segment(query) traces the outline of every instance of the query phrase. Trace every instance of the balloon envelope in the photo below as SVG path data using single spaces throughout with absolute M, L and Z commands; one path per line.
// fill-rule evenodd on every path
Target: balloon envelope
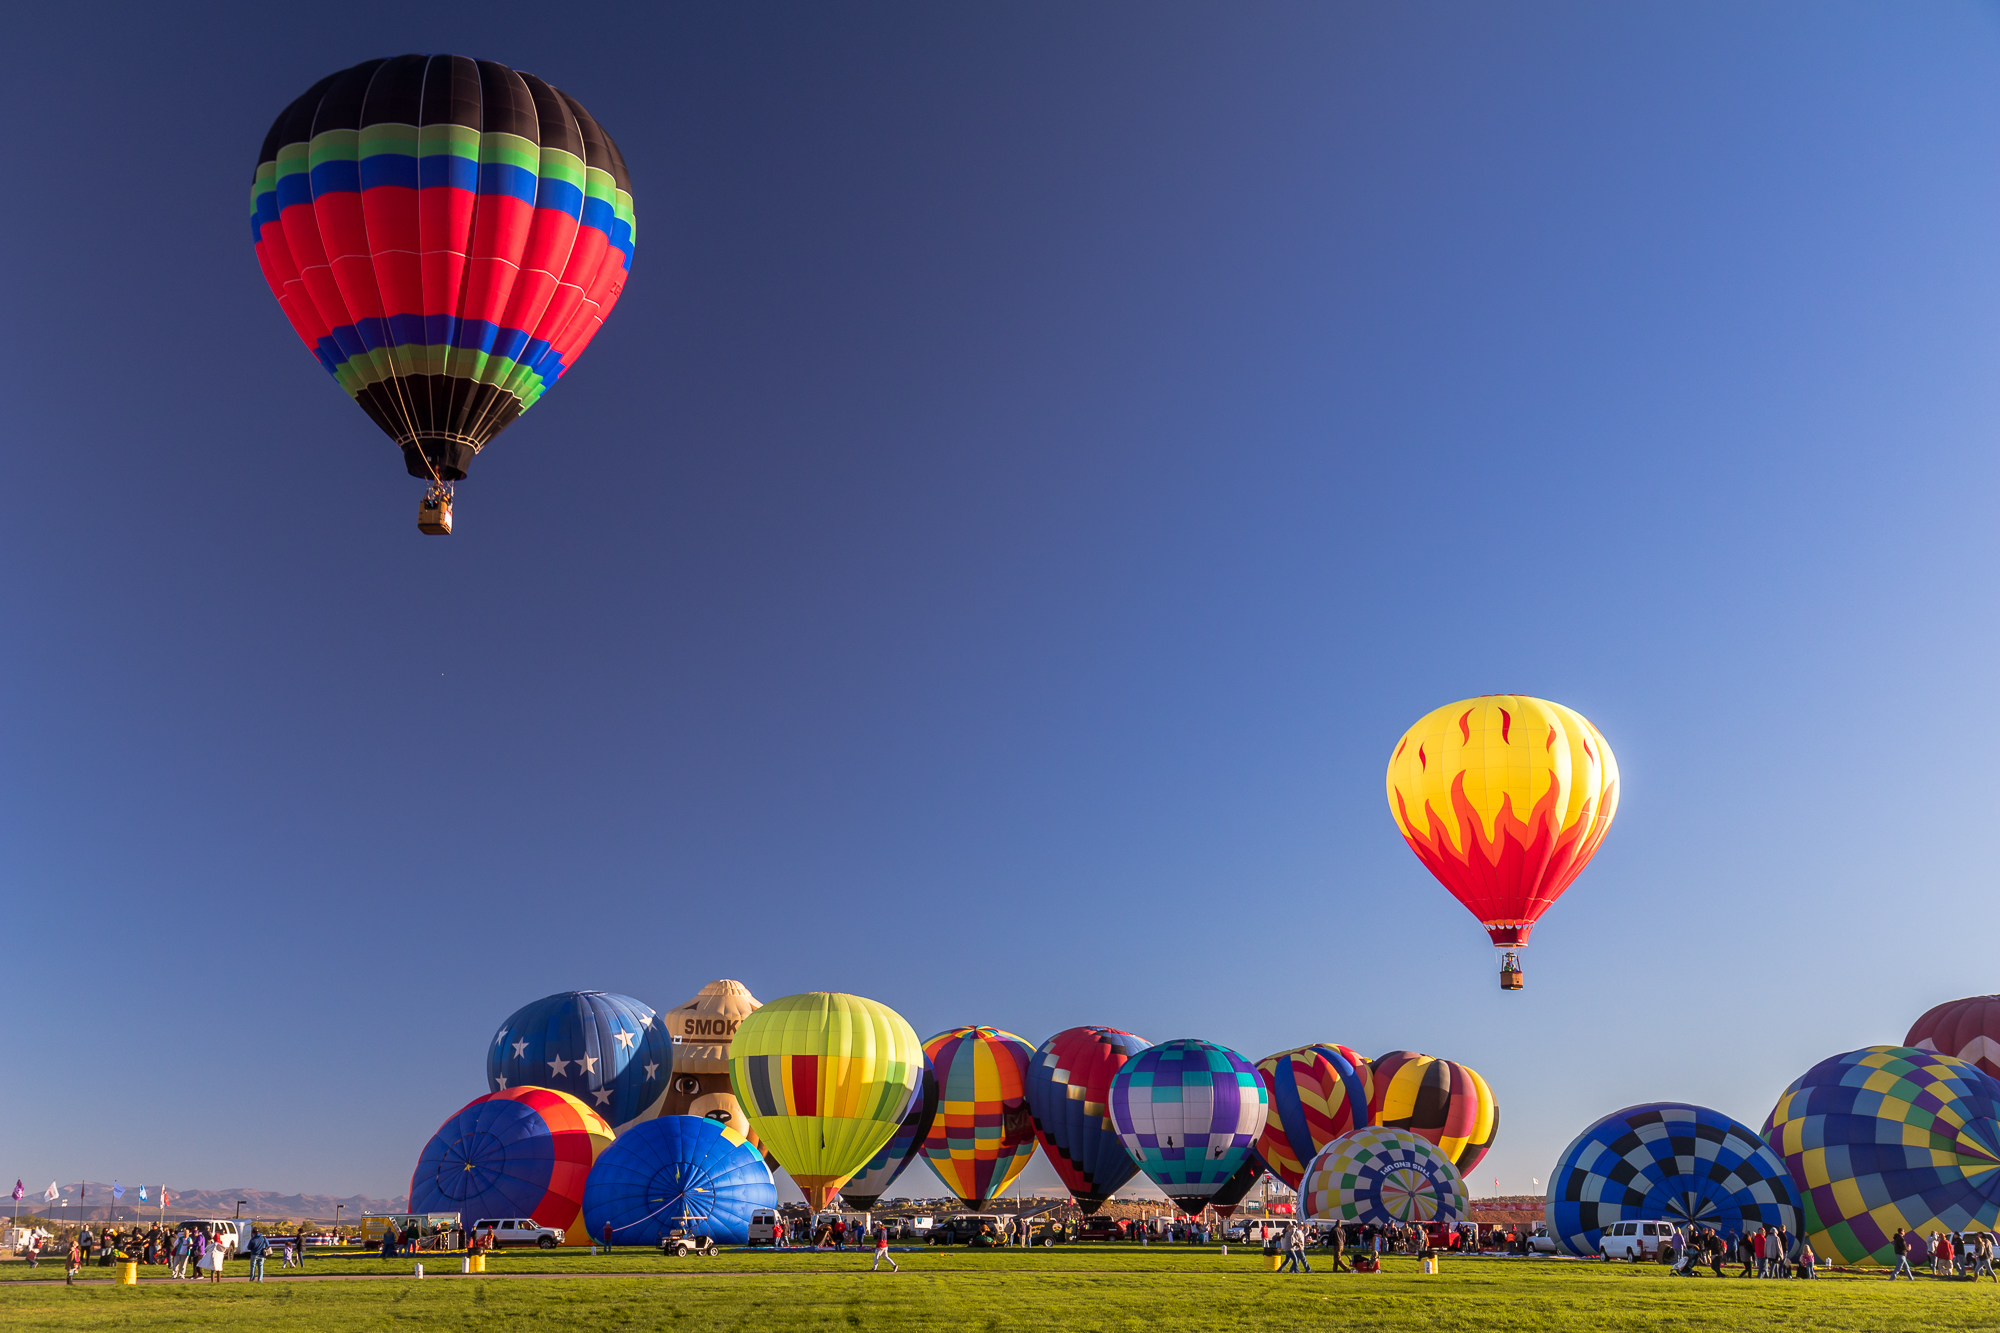
M 1311 1220 L 1386 1224 L 1419 1222 L 1455 1223 L 1465 1217 L 1468 1207 L 1467 1189 L 1460 1173 L 1434 1143 L 1409 1131 L 1373 1125 L 1339 1137 L 1320 1152 L 1309 1166 L 1300 1197 L 1305 1216 Z
M 1124 1063 L 1151 1044 L 1131 1034 L 1105 1027 L 1083 1026 L 1067 1029 L 1052 1036 L 1036 1051 L 1028 1072 L 1027 1101 L 1046 1157 L 1085 1215 L 1093 1214 L 1140 1170 L 1119 1137 L 1109 1110 L 1111 1082 Z
M 1893 1230 L 1993 1230 L 2000 1221 L 2000 1084 L 1968 1062 L 1907 1047 L 1877 1046 L 1828 1058 L 1787 1087 L 1764 1126 L 1763 1139 L 1782 1157 L 1803 1198 L 1805 1235 L 1816 1251 L 1846 1262 L 1893 1263 Z
M 292 103 L 270 127 L 254 174 L 251 205 L 253 243 L 268 286 L 309 351 L 403 452 L 410 474 L 455 481 L 478 452 L 572 366 L 621 295 L 633 255 L 635 221 L 628 172 L 615 144 L 579 103 L 539 79 L 492 62 L 447 55 L 407 55 L 368 61 L 324 78 Z
M 1245 1163 L 1266 1123 L 1266 1091 L 1254 1065 L 1235 1051 L 1203 1040 L 1181 1039 L 1145 1049 L 1126 1061 L 1112 1081 L 1111 1114 L 1127 1151 L 1170 1198 L 1188 1212 L 1199 1212 Z
M 1910 1029 L 1904 1044 L 1920 1050 L 1936 1052 L 1971 1062 L 1989 1076 L 2000 1078 L 2000 994 L 1964 998 L 1939 1005 L 1926 1012 Z
M 924 1085 L 892 1138 L 866 1165 L 840 1188 L 841 1198 L 854 1210 L 869 1211 L 912 1161 L 921 1154 L 938 1106 L 938 1087 L 926 1059 Z
M 1026 1098 L 1027 1073 L 1035 1049 L 1016 1035 L 989 1027 L 961 1026 L 936 1035 L 923 1044 L 931 1079 L 937 1087 L 938 1108 L 924 1143 L 924 1155 L 945 1185 L 971 1208 L 983 1209 L 1007 1188 L 1032 1158 L 1036 1141 Z
M 1459 701 L 1425 715 L 1400 739 L 1388 767 L 1386 785 L 1391 812 L 1408 845 L 1435 877 L 1483 924 L 1496 947 L 1526 945 L 1534 924 L 1592 858 L 1614 818 L 1619 797 L 1618 770 L 1607 742 L 1587 720 L 1566 707 L 1525 695 L 1495 695 Z
M 1258 1155 L 1286 1185 L 1296 1191 L 1312 1158 L 1331 1140 L 1369 1123 L 1372 1077 L 1369 1062 L 1352 1049 L 1334 1044 L 1301 1047 L 1264 1058 L 1257 1067 L 1269 1099 L 1269 1116 L 1258 1146 Z
M 569 1244 L 589 1243 L 581 1237 L 581 1203 L 593 1162 L 612 1141 L 612 1130 L 602 1118 L 571 1094 L 543 1088 L 509 1088 L 475 1099 L 447 1120 L 424 1148 L 412 1177 L 409 1206 L 412 1212 L 456 1212 L 468 1230 L 481 1220 L 531 1217 L 541 1226 L 564 1229 Z
M 1800 1197 L 1783 1162 L 1752 1129 L 1713 1109 L 1678 1103 L 1653 1103 L 1622 1109 L 1589 1125 L 1560 1156 L 1549 1181 L 1546 1214 L 1553 1238 L 1569 1255 L 1597 1257 L 1604 1227 L 1625 1220 L 1665 1219 L 1708 1226 L 1725 1235 L 1776 1224 L 1796 1238 L 1800 1233 Z
M 603 1241 L 609 1224 L 611 1244 L 656 1246 L 670 1232 L 710 1238 L 722 1244 L 748 1244 L 752 1210 L 777 1207 L 776 1185 L 760 1154 L 740 1134 L 704 1117 L 665 1116 L 636 1124 L 602 1152 L 590 1173 L 582 1202 L 585 1226 L 592 1241 Z
M 669 1037 L 652 1008 L 628 996 L 598 991 L 569 991 L 542 998 L 513 1013 L 501 1027 L 487 1051 L 487 1080 L 493 1091 L 526 1086 L 547 1087 L 575 1095 L 604 1117 L 616 1131 L 655 1114 L 668 1089 L 672 1049 Z
M 1372 1088 L 1369 1119 L 1377 1125 L 1408 1129 L 1438 1145 L 1462 1173 L 1473 1170 L 1489 1150 L 1498 1132 L 1499 1112 L 1491 1087 L 1468 1066 L 1408 1051 L 1394 1051 L 1380 1057 L 1371 1064 Z
M 814 1209 L 824 1209 L 839 1186 L 862 1168 L 895 1134 L 922 1084 L 924 1053 L 914 1031 L 899 1014 L 878 1002 L 847 994 L 814 992 L 775 999 L 741 1021 L 732 1044 L 730 1076 L 733 1088 L 763 1146 L 785 1169 Z

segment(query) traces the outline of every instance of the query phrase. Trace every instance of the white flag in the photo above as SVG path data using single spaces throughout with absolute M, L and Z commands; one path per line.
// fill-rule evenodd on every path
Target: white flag
M 53 1180 L 44 1195 L 45 1200 L 52 1202 L 58 1199 L 60 1192 L 57 1184 Z

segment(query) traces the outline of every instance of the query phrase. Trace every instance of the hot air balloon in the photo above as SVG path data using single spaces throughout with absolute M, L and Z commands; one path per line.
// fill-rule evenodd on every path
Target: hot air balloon
M 1026 1094 L 1027 1073 L 1035 1049 L 1016 1035 L 989 1027 L 960 1026 L 938 1034 L 923 1044 L 938 1094 L 938 1107 L 922 1150 L 944 1185 L 971 1208 L 981 1211 L 1002 1194 L 1031 1159 L 1036 1145 Z
M 777 1196 L 773 1177 L 755 1148 L 737 1131 L 704 1117 L 671 1115 L 639 1123 L 603 1151 L 590 1173 L 581 1205 L 589 1238 L 601 1242 L 609 1225 L 611 1244 L 656 1246 L 671 1233 L 709 1239 L 721 1244 L 748 1244 L 752 1210 L 776 1208 Z
M 840 1188 L 841 1197 L 852 1209 L 869 1212 L 909 1164 L 921 1154 L 938 1107 L 939 1093 L 937 1082 L 926 1059 L 922 1089 L 889 1142 L 858 1172 Z
M 1791 1236 L 1800 1235 L 1800 1196 L 1783 1162 L 1752 1129 L 1715 1110 L 1681 1103 L 1653 1103 L 1624 1109 L 1599 1119 L 1584 1130 L 1561 1155 L 1549 1180 L 1546 1213 L 1552 1236 L 1567 1253 L 1580 1257 L 1598 1257 L 1603 1229 L 1621 1220 L 1662 1218 L 1742 1234 L 1766 1225 L 1781 1226 Z
M 1781 1156 L 1803 1199 L 1803 1232 L 1816 1251 L 1844 1262 L 1893 1263 L 1892 1234 L 1897 1227 L 1918 1231 L 1993 1230 L 2000 1222 L 2000 1084 L 1966 1061 L 1909 1047 L 1875 1046 L 1828 1058 L 1787 1087 L 1764 1126 L 1762 1139 Z
M 1489 1084 L 1468 1066 L 1408 1051 L 1393 1051 L 1371 1063 L 1372 1087 L 1369 1118 L 1374 1124 L 1408 1129 L 1438 1145 L 1462 1173 L 1472 1171 L 1488 1152 L 1497 1134 L 1500 1112 Z
M 774 1000 L 742 1020 L 732 1041 L 731 1084 L 765 1149 L 781 1164 L 815 1210 L 824 1209 L 841 1184 L 863 1167 L 895 1134 L 921 1088 L 924 1053 L 913 1029 L 894 1011 L 874 1001 L 847 994 L 814 992 Z
M 482 1220 L 532 1217 L 539 1225 L 565 1230 L 565 1244 L 590 1244 L 581 1224 L 581 1205 L 592 1166 L 614 1137 L 606 1121 L 572 1094 L 544 1088 L 509 1088 L 474 1099 L 445 1122 L 424 1148 L 411 1180 L 410 1207 L 413 1212 L 458 1213 L 467 1228 Z
M 1307 1171 L 1300 1194 L 1301 1207 L 1307 1219 L 1331 1222 L 1357 1222 L 1381 1225 L 1426 1222 L 1455 1223 L 1465 1216 L 1469 1204 L 1463 1176 L 1433 1143 L 1408 1131 L 1373 1125 L 1338 1137 L 1316 1156 Z
M 1258 1152 L 1253 1148 L 1235 1173 L 1209 1197 L 1208 1206 L 1223 1218 L 1231 1217 L 1236 1208 L 1267 1172 L 1268 1168 Z
M 743 984 L 727 979 L 708 982 L 694 998 L 661 1014 L 661 1025 L 672 1042 L 672 1084 L 661 1106 L 661 1115 L 693 1115 L 711 1118 L 741 1133 L 749 1134 L 748 1122 L 729 1082 L 729 1058 L 731 1043 L 740 1022 L 759 1007 L 759 1003 Z
M 1615 815 L 1619 798 L 1618 769 L 1607 743 L 1590 723 L 1567 707 L 1527 696 L 1495 695 L 1460 701 L 1430 713 L 1402 736 L 1387 768 L 1387 795 L 1393 817 L 1411 849 L 1438 880 L 1485 926 L 1495 946 L 1503 950 L 1502 989 L 1520 989 L 1524 976 L 1515 950 L 1527 944 L 1532 926 L 1573 881 L 1595 853 Z
M 2000 994 L 1965 998 L 1939 1005 L 1926 1012 L 1910 1029 L 1904 1044 L 1919 1050 L 1934 1051 L 1973 1063 L 1989 1076 L 2000 1078 Z
M 487 1081 L 494 1090 L 531 1086 L 549 1087 L 576 1095 L 604 1117 L 616 1131 L 657 1114 L 668 1089 L 673 1047 L 653 1008 L 628 996 L 598 991 L 573 991 L 547 996 L 516 1011 L 500 1028 L 487 1051 Z
M 577 101 L 534 76 L 458 55 L 406 55 L 369 61 L 325 77 L 285 109 L 266 136 L 252 183 L 253 244 L 267 283 L 305 346 L 403 453 L 407 472 L 430 483 L 419 519 L 422 531 L 449 533 L 451 491 L 478 452 L 574 364 L 623 292 L 635 246 L 630 178 L 616 145 Z
M 1052 1036 L 1036 1051 L 1029 1070 L 1027 1088 L 1029 1108 L 1046 1157 L 1085 1215 L 1093 1214 L 1140 1170 L 1125 1148 L 1110 1117 L 1110 1086 L 1123 1063 L 1151 1044 L 1131 1034 L 1105 1027 L 1084 1026 L 1067 1029 Z
M 1339 1136 L 1370 1123 L 1372 1079 L 1369 1063 L 1355 1051 L 1338 1044 L 1305 1046 L 1266 1057 L 1257 1066 L 1269 1099 L 1269 1115 L 1257 1149 L 1261 1159 L 1290 1189 L 1299 1189 L 1306 1167 L 1321 1148 Z
M 1150 1047 L 1129 1058 L 1114 1076 L 1111 1093 L 1111 1116 L 1127 1151 L 1174 1202 L 1188 1213 L 1199 1213 L 1244 1164 L 1266 1124 L 1267 1094 L 1254 1065 L 1235 1051 L 1203 1040 L 1181 1039 Z

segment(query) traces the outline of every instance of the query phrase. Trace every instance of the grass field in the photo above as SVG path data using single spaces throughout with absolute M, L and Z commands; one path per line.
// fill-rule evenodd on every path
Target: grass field
M 454 1259 L 437 1264 L 451 1271 L 416 1281 L 405 1264 L 315 1257 L 310 1275 L 364 1274 L 347 1280 L 242 1282 L 63 1287 L 11 1281 L 0 1286 L 0 1326 L 38 1330 L 465 1330 L 552 1326 L 582 1330 L 753 1331 L 935 1330 L 1160 1333 L 1164 1330 L 1465 1330 L 1486 1333 L 1704 1330 L 1850 1333 L 1856 1330 L 2000 1330 L 2000 1285 L 1837 1276 L 1816 1282 L 1677 1279 L 1656 1266 L 1448 1259 L 1440 1275 L 1423 1277 L 1412 1260 L 1390 1259 L 1380 1275 L 1269 1273 L 1255 1253 L 1067 1248 L 1042 1252 L 929 1251 L 897 1255 L 904 1272 L 869 1274 L 867 1255 L 728 1255 L 716 1260 L 669 1261 L 645 1255 L 506 1255 L 482 1278 L 460 1276 Z

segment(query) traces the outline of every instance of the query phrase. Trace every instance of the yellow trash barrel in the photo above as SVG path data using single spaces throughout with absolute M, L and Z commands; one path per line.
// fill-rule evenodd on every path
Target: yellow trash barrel
M 1284 1255 L 1274 1253 L 1264 1256 L 1267 1270 L 1275 1272 L 1280 1269 L 1284 1261 Z
M 116 1285 L 137 1285 L 137 1261 L 124 1261 L 117 1264 Z
M 486 1256 L 483 1252 L 471 1256 L 471 1272 L 476 1273 L 484 1273 L 486 1269 Z
M 1439 1272 L 1440 1264 L 1438 1258 L 1423 1258 L 1421 1265 L 1421 1272 L 1426 1275 L 1434 1275 Z

